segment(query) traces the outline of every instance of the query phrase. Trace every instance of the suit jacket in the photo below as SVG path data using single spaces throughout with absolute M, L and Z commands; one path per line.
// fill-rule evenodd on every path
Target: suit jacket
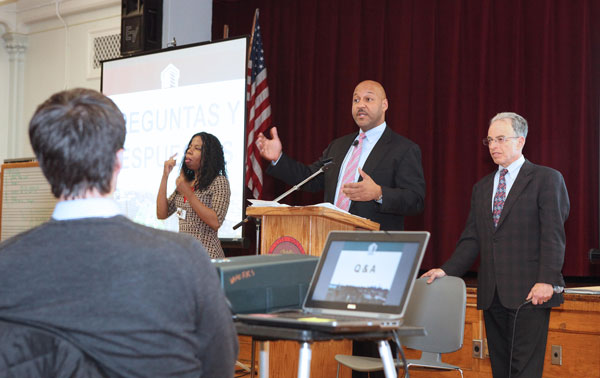
M 379 223 L 382 230 L 404 230 L 404 215 L 416 215 L 424 210 L 425 182 L 422 169 L 420 148 L 415 143 L 386 127 L 381 137 L 369 155 L 362 168 L 376 183 L 382 187 L 383 199 L 381 204 L 375 201 L 352 201 L 349 212 Z M 330 168 L 303 186 L 302 190 L 313 191 L 324 190 L 324 201 L 333 203 L 335 198 L 335 192 L 340 171 L 343 161 L 351 145 L 358 135 L 358 131 L 336 139 L 325 149 L 320 159 L 310 165 L 300 163 L 283 154 L 277 164 L 268 166 L 267 173 L 291 185 L 295 185 L 322 167 L 324 159 L 332 158 L 333 162 Z
M 483 178 L 473 188 L 470 211 L 466 225 L 452 256 L 441 268 L 449 275 L 462 276 L 480 255 L 478 279 L 478 309 L 489 309 L 496 289 L 503 307 L 515 309 L 524 302 L 527 295 L 535 283 L 547 283 L 554 286 L 564 286 L 564 281 L 561 273 L 565 250 L 565 238 L 564 223 L 568 216 L 570 206 L 567 190 L 562 175 L 554 169 L 533 164 L 526 159 L 506 199 L 497 227 L 494 227 L 492 216 L 492 197 L 495 172 Z M 554 294 L 552 298 L 540 307 L 554 307 L 563 302 L 562 294 Z

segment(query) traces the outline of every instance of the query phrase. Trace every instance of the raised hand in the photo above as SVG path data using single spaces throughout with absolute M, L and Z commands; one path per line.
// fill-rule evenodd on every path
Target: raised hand
M 281 156 L 282 150 L 282 145 L 278 135 L 276 127 L 272 127 L 271 130 L 271 139 L 266 138 L 263 133 L 259 133 L 258 138 L 257 136 L 256 144 L 262 157 L 267 160 L 276 161 Z
M 174 153 L 169 159 L 164 162 L 164 169 L 163 174 L 164 176 L 168 176 L 173 169 L 176 163 L 175 158 L 177 154 L 178 153 Z

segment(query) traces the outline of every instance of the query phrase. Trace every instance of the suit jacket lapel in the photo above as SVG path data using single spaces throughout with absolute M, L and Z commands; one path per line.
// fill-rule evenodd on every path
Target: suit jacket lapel
M 532 164 L 526 159 L 525 162 L 521 168 L 518 175 L 509 192 L 504 204 L 498 224 L 496 229 L 500 228 L 504 220 L 509 214 L 512 207 L 515 203 L 517 199 L 522 192 L 531 180 Z
M 385 157 L 388 149 L 387 145 L 391 140 L 391 136 L 392 132 L 390 128 L 386 126 L 384 131 L 380 138 L 376 144 L 371 151 L 364 164 L 362 168 L 363 171 L 370 175 L 377 166 L 381 161 L 385 161 Z M 352 213 L 352 209 L 356 205 L 355 201 L 351 202 L 349 211 Z M 362 177 L 359 176 L 358 181 L 362 181 Z
M 495 172 L 487 176 L 487 182 L 483 186 L 484 190 L 482 194 L 481 202 L 482 200 L 483 211 L 486 227 L 492 231 L 495 229 L 493 221 L 492 210 L 492 200 Z
M 369 172 L 372 172 L 381 161 L 385 161 L 385 157 L 388 149 L 387 145 L 391 142 L 392 131 L 387 125 L 384 131 L 377 143 L 373 148 L 364 164 L 362 169 L 370 175 Z

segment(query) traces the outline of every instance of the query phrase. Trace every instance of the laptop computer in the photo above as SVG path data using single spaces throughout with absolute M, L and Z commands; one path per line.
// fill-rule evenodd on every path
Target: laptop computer
M 382 231 L 333 231 L 329 233 L 320 259 L 314 273 L 301 310 L 293 310 L 281 312 L 237 315 L 234 319 L 249 324 L 307 329 L 330 332 L 375 331 L 400 327 L 424 254 L 430 236 L 428 232 Z

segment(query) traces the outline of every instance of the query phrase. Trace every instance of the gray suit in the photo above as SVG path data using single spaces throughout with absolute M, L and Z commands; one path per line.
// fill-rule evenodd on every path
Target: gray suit
M 545 283 L 555 286 L 565 286 L 561 271 L 563 265 L 565 249 L 565 238 L 564 225 L 569 212 L 569 199 L 562 175 L 554 169 L 533 164 L 526 159 L 506 199 L 497 227 L 494 227 L 491 206 L 495 172 L 483 178 L 473 188 L 470 213 L 464 230 L 451 257 L 441 268 L 449 275 L 462 276 L 480 256 L 478 280 L 477 307 L 484 310 L 484 317 L 493 373 L 494 377 L 542 377 L 550 309 L 563 303 L 563 294 L 554 294 L 548 302 L 535 306 L 525 303 L 528 293 L 536 283 Z
M 483 178 L 473 188 L 470 213 L 464 230 L 457 244 L 454 254 L 441 268 L 449 275 L 462 276 L 480 255 L 480 262 L 478 278 L 478 308 L 487 309 L 490 305 L 496 289 L 500 300 L 505 307 L 515 309 L 524 302 L 528 293 L 536 282 L 548 283 L 554 286 L 565 286 L 561 271 L 564 259 L 565 245 L 564 223 L 568 215 L 570 205 L 566 187 L 562 175 L 554 169 L 533 164 L 526 159 L 508 195 L 497 228 L 493 225 L 491 205 L 495 172 Z M 544 304 L 546 308 L 560 305 L 563 301 L 562 294 L 555 294 L 552 299 Z

